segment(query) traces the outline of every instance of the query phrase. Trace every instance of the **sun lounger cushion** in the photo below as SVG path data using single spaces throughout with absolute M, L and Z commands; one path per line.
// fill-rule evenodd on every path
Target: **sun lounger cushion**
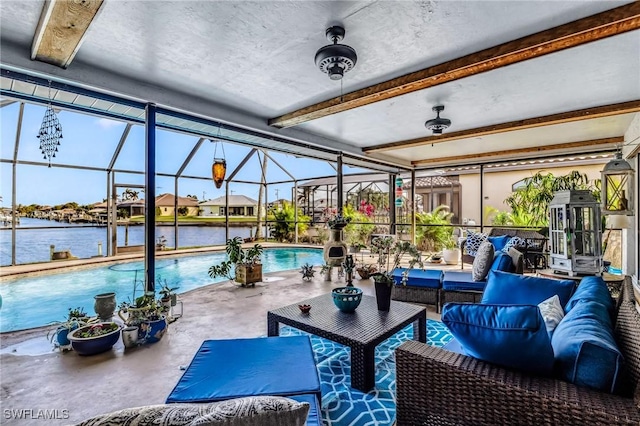
M 614 392 L 622 369 L 623 357 L 615 342 L 610 316 L 605 306 L 597 302 L 581 300 L 575 304 L 555 329 L 551 340 L 561 377 L 577 385 L 586 386 L 608 392 Z
M 308 336 L 282 337 L 220 340 L 208 340 L 203 342 L 187 369 L 166 400 L 167 403 L 180 402 L 208 402 L 255 395 L 272 395 L 289 396 L 308 393 L 316 394 L 320 400 L 320 383 L 311 344 Z
M 408 275 L 407 286 L 415 287 L 438 288 L 442 288 L 442 282 L 441 282 L 443 274 L 442 270 L 432 270 L 410 269 Z M 395 268 L 392 272 L 396 285 L 402 285 L 402 274 L 407 268 Z
M 558 295 L 562 306 L 566 305 L 574 291 L 575 283 L 570 280 L 560 280 L 541 277 L 527 276 L 499 271 L 490 271 L 487 279 L 487 283 L 481 303 L 488 304 L 529 304 L 536 305 L 556 294 Z
M 510 305 L 491 305 L 460 303 L 449 303 L 444 306 L 442 313 L 442 320 L 462 347 L 466 354 L 488 362 L 537 374 L 551 374 L 554 363 L 554 354 L 544 321 L 537 306 L 523 305 L 514 306 Z
M 455 291 L 483 291 L 487 281 L 473 281 L 472 272 L 468 271 L 464 271 L 446 270 L 444 273 L 442 287 L 444 290 Z

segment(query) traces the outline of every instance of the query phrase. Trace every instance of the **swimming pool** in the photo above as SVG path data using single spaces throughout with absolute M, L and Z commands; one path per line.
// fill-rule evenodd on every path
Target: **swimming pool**
M 0 286 L 3 303 L 0 312 L 0 332 L 14 331 L 46 325 L 52 322 L 65 320 L 69 308 L 82 306 L 89 315 L 94 315 L 94 295 L 107 292 L 116 292 L 117 304 L 132 299 L 134 281 L 138 280 L 138 291 L 137 296 L 141 294 L 144 277 L 144 261 L 137 261 L 43 276 L 16 279 L 5 282 Z M 168 259 L 164 258 L 156 260 L 156 282 L 179 288 L 176 292 L 181 293 L 216 282 L 226 281 L 225 278 L 211 279 L 208 275 L 209 266 L 226 260 L 226 253 L 214 253 L 201 255 L 184 256 Z M 305 263 L 320 265 L 324 263 L 321 249 L 284 248 L 270 248 L 263 251 L 262 260 L 264 273 L 296 269 Z

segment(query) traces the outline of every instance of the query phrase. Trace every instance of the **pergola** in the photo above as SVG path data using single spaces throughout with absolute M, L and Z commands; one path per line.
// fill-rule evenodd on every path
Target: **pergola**
M 145 190 L 147 203 L 155 193 L 155 129 L 159 128 L 243 144 L 259 150 L 265 149 L 335 162 L 338 187 L 342 187 L 344 163 L 390 174 L 414 174 L 422 170 L 474 166 L 483 170 L 501 162 L 593 154 L 610 154 L 619 149 L 637 170 L 640 132 L 640 3 L 624 1 L 606 2 L 331 2 L 199 2 L 195 13 L 191 2 L 119 2 L 87 1 L 74 8 L 65 0 L 44 2 L 3 2 L 0 6 L 1 87 L 2 103 L 17 100 L 46 104 L 49 84 L 54 91 L 52 105 L 146 126 Z M 326 27 L 338 23 L 346 28 L 345 43 L 357 50 L 359 61 L 338 84 L 313 66 L 314 53 L 326 42 L 323 35 Z M 452 121 L 442 135 L 432 134 L 423 126 L 437 104 L 446 106 L 441 116 Z M 637 272 L 640 261 L 637 246 L 638 214 L 627 243 L 631 268 Z M 147 279 L 153 281 L 153 233 L 146 239 Z M 337 205 L 342 205 L 342 191 L 338 191 Z M 154 218 L 147 218 L 150 229 Z

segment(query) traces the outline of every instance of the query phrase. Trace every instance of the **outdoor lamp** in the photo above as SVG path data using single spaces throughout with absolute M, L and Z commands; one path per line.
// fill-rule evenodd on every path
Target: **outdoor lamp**
M 217 189 L 221 188 L 226 172 L 226 160 L 223 158 L 214 158 L 214 161 L 212 165 L 212 178 Z
M 602 187 L 602 213 L 609 215 L 634 215 L 633 198 L 634 190 L 633 192 L 634 171 L 630 164 L 625 160 L 622 159 L 622 152 L 617 152 L 614 158 L 607 163 L 601 173 Z

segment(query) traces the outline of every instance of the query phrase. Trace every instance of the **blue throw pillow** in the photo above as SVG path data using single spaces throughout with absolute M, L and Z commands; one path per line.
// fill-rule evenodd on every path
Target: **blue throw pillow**
M 605 306 L 611 317 L 615 310 L 615 306 L 613 300 L 604 280 L 600 277 L 591 276 L 587 277 L 584 277 L 579 283 L 574 293 L 567 303 L 564 307 L 566 314 L 581 300 L 598 302 Z
M 508 254 L 501 251 L 496 251 L 495 253 L 493 262 L 489 270 L 494 270 L 508 272 L 514 272 L 513 262 L 511 258 Z
M 487 234 L 481 233 L 477 233 L 473 231 L 469 230 L 467 234 L 465 247 L 466 253 L 472 256 L 475 256 L 480 246 L 487 238 Z
M 492 305 L 447 303 L 444 307 L 442 313 L 442 320 L 447 326 L 454 337 L 461 345 L 466 354 L 488 362 L 536 374 L 547 374 L 551 373 L 554 363 L 553 351 L 544 321 L 537 306 L 521 305 Z
M 496 304 L 529 304 L 536 305 L 549 298 L 557 294 L 560 300 L 561 305 L 565 306 L 573 293 L 576 284 L 570 280 L 562 280 L 540 277 L 528 276 L 492 270 L 488 275 L 487 282 L 481 303 Z
M 564 379 L 577 385 L 589 387 L 607 392 L 614 392 L 622 369 L 623 357 L 615 342 L 612 325 L 607 309 L 601 304 L 596 302 L 581 300 L 574 305 L 555 329 L 551 340 L 555 355 L 560 376 Z
M 487 237 L 487 240 L 492 243 L 495 249 L 495 251 L 498 251 L 503 250 L 506 245 L 511 238 L 511 237 L 507 235 L 503 235 L 501 236 L 491 236 Z

